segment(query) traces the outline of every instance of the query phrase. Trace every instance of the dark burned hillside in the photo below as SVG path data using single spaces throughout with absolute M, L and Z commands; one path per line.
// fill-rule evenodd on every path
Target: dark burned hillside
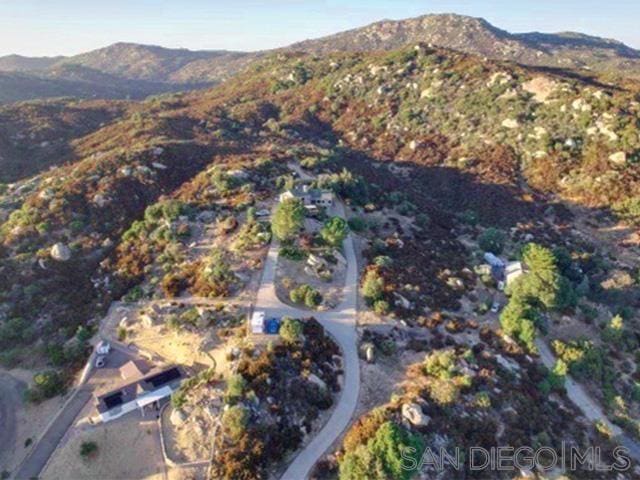
M 277 191 L 275 177 L 283 171 L 285 162 L 308 150 L 326 152 L 328 171 L 339 172 L 344 168 L 365 180 L 367 196 L 351 200 L 375 209 L 391 203 L 430 216 L 433 226 L 422 233 L 406 251 L 422 255 L 425 271 L 419 280 L 430 293 L 454 304 L 457 296 L 436 273 L 462 249 L 451 231 L 469 219 L 507 227 L 531 220 L 548 211 L 549 196 L 598 208 L 637 202 L 638 178 L 636 163 L 640 157 L 638 91 L 634 85 L 622 90 L 560 74 L 547 73 L 421 45 L 383 54 L 342 54 L 329 56 L 277 55 L 257 64 L 251 71 L 209 91 L 158 97 L 139 104 L 102 103 L 24 104 L 3 111 L 1 140 L 11 148 L 2 159 L 10 172 L 4 181 L 36 176 L 2 188 L 1 207 L 0 292 L 3 324 L 18 319 L 19 331 L 3 329 L 0 341 L 6 363 L 26 358 L 24 346 L 64 341 L 80 326 L 99 318 L 109 301 L 122 295 L 142 271 L 127 272 L 118 256 L 137 255 L 129 234 L 126 248 L 117 246 L 136 220 L 142 220 L 146 207 L 178 197 L 196 214 L 214 204 L 221 191 L 204 173 L 215 165 L 225 170 L 239 163 L 264 173 L 265 182 L 254 181 L 237 209 L 247 208 L 258 195 Z M 52 258 L 52 246 L 69 252 L 69 260 Z M 389 165 L 402 167 L 404 173 L 393 173 Z M 260 171 L 265 161 L 276 167 Z M 10 143 L 21 134 L 20 146 Z

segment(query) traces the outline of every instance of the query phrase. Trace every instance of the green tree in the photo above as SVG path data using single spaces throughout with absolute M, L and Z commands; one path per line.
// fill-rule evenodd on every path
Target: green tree
M 246 387 L 246 381 L 242 375 L 238 374 L 235 374 L 230 376 L 227 382 L 227 388 L 225 398 L 228 403 L 234 403 L 238 401 L 242 396 Z
M 338 247 L 342 245 L 343 240 L 346 238 L 348 231 L 348 226 L 346 221 L 342 218 L 336 216 L 326 221 L 320 232 L 321 238 L 328 244 L 334 247 Z
M 384 291 L 384 280 L 378 272 L 378 271 L 370 268 L 365 275 L 362 287 L 362 293 L 366 301 L 370 304 L 372 304 L 381 299 Z
M 339 480 L 360 480 L 364 478 L 379 480 L 409 480 L 415 473 L 424 448 L 424 444 L 421 438 L 395 423 L 391 422 L 384 422 L 366 445 L 360 445 L 354 450 L 346 453 L 340 464 Z M 406 468 L 411 466 L 403 457 L 413 457 L 416 468 Z
M 222 421 L 225 431 L 234 442 L 238 441 L 245 432 L 249 417 L 247 409 L 241 405 L 234 405 L 227 409 L 223 414 Z
M 274 213 L 272 221 L 272 232 L 278 239 L 284 241 L 289 240 L 299 233 L 304 226 L 305 210 L 303 203 L 299 199 L 289 198 L 279 203 Z
M 299 320 L 288 317 L 285 317 L 282 322 L 279 333 L 285 343 L 292 344 L 298 342 L 301 338 L 303 330 L 303 325 Z
M 510 300 L 500 315 L 500 323 L 504 332 L 522 343 L 530 350 L 535 350 L 535 322 L 537 319 L 537 311 L 525 301 L 518 297 L 513 296 Z
M 504 232 L 495 228 L 488 228 L 479 236 L 478 241 L 479 245 L 482 250 L 496 254 L 500 254 L 504 248 L 506 240 L 506 236 Z

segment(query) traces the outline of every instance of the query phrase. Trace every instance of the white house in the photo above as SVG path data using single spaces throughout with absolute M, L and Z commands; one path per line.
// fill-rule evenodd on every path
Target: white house
M 137 409 L 142 409 L 146 406 L 170 396 L 173 392 L 177 390 L 185 376 L 183 371 L 177 365 L 169 368 L 150 374 L 138 380 L 96 397 L 96 406 L 98 413 L 98 421 L 107 422 L 118 418 Z
M 297 198 L 301 200 L 306 207 L 330 207 L 334 201 L 334 194 L 331 190 L 311 188 L 307 185 L 300 186 L 302 187 L 297 186 L 292 189 L 286 191 L 279 196 L 279 201 L 281 202 L 290 198 Z

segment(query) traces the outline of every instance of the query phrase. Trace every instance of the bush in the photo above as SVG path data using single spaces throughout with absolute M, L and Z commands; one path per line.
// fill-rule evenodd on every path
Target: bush
M 283 340 L 287 344 L 293 344 L 297 342 L 301 339 L 303 330 L 303 324 L 299 320 L 285 317 L 282 322 L 279 333 Z
M 307 284 L 303 284 L 294 289 L 290 293 L 290 300 L 295 303 L 302 304 L 310 308 L 315 308 L 321 304 L 322 300 L 322 296 L 319 291 Z
M 407 480 L 414 475 L 415 469 L 408 469 L 402 467 L 407 465 L 403 458 L 410 454 L 415 460 L 416 468 L 420 464 L 419 460 L 424 450 L 424 444 L 421 438 L 395 423 L 391 422 L 384 422 L 366 445 L 360 445 L 355 450 L 346 452 L 340 463 L 340 471 L 339 476 L 340 480 L 382 479 Z
M 616 203 L 613 206 L 613 210 L 617 217 L 621 220 L 635 226 L 640 225 L 640 197 L 632 197 Z
M 96 442 L 90 441 L 83 441 L 80 446 L 80 456 L 85 459 L 96 456 L 98 450 L 98 446 Z
M 279 255 L 284 258 L 294 261 L 301 261 L 305 259 L 307 255 L 303 250 L 292 245 L 286 245 L 281 247 L 279 251 Z
M 499 254 L 503 251 L 505 244 L 506 240 L 506 236 L 504 232 L 500 230 L 493 228 L 489 228 L 480 235 L 478 239 L 479 247 L 483 250 L 495 254 Z
M 329 245 L 336 247 L 341 246 L 348 233 L 348 228 L 347 223 L 342 217 L 334 217 L 326 221 L 320 232 L 321 238 Z
M 244 406 L 238 405 L 234 405 L 224 412 L 222 418 L 222 424 L 227 435 L 236 443 L 241 438 L 245 431 L 249 418 L 248 412 Z
M 29 401 L 36 403 L 63 393 L 65 390 L 65 383 L 61 375 L 55 371 L 51 370 L 36 374 L 33 376 L 34 386 L 30 388 L 26 391 L 26 396 Z
M 435 350 L 426 356 L 424 364 L 424 370 L 426 374 L 435 377 L 435 378 L 449 380 L 456 374 L 456 356 L 454 350 Z
M 247 383 L 243 376 L 239 374 L 235 374 L 228 378 L 227 387 L 225 398 L 226 403 L 234 403 L 238 401 L 242 398 Z
M 388 314 L 390 310 L 390 306 L 388 302 L 384 300 L 378 300 L 374 302 L 373 307 L 374 312 L 380 315 L 384 315 Z
M 352 231 L 356 232 L 360 232 L 364 231 L 367 227 L 368 226 L 366 220 L 360 217 L 355 217 L 348 220 L 348 226 Z
M 362 292 L 365 299 L 370 305 L 374 304 L 376 300 L 381 300 L 384 290 L 384 281 L 378 271 L 370 268 L 366 273 L 363 281 Z

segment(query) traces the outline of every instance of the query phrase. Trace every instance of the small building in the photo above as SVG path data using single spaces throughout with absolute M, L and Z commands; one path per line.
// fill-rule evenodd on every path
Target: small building
M 182 381 L 186 376 L 180 367 L 173 366 L 166 369 L 154 372 L 135 381 L 96 397 L 96 406 L 98 413 L 97 420 L 103 422 L 111 421 L 137 409 L 144 411 L 145 406 L 150 405 L 168 397 L 179 388 Z
M 290 198 L 297 198 L 301 200 L 306 207 L 330 207 L 334 201 L 334 194 L 331 190 L 323 189 L 311 188 L 307 185 L 302 185 L 286 191 L 279 196 L 279 201 L 281 202 Z
M 254 311 L 251 317 L 250 322 L 250 329 L 253 334 L 260 334 L 264 333 L 265 323 L 265 311 Z

